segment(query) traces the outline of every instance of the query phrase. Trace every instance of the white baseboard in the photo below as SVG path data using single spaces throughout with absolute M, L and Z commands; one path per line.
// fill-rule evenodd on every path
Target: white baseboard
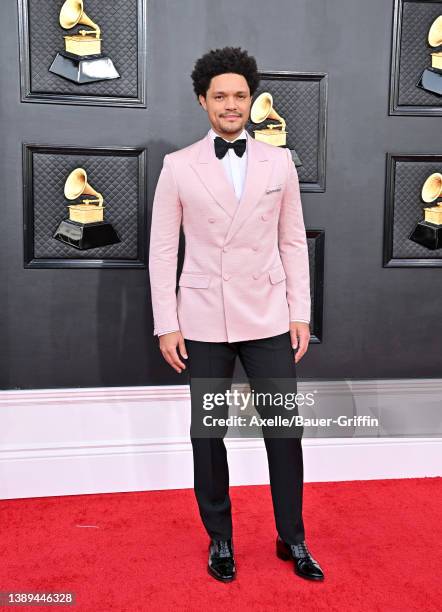
M 190 398 L 188 386 L 180 386 L 26 390 L 4 391 L 0 393 L 0 498 L 4 499 L 98 493 L 189 488 L 193 487 L 193 470 L 192 451 L 189 438 L 190 416 Z M 413 437 L 402 436 L 370 438 L 303 438 L 305 482 L 421 477 L 442 475 L 442 438 L 429 436 Z M 390 421 L 397 408 L 403 410 L 405 401 L 410 402 L 412 388 L 422 405 L 422 396 L 426 393 L 429 407 L 442 396 L 442 380 L 418 381 L 372 381 L 339 383 L 351 386 L 353 395 L 365 406 L 373 406 L 373 396 L 378 403 L 382 389 L 388 396 Z M 262 439 L 227 439 L 231 485 L 268 484 L 268 465 Z M 320 383 L 327 385 L 336 393 L 338 383 Z

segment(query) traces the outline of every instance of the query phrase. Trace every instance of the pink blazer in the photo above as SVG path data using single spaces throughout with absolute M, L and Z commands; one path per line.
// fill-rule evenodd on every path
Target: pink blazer
M 247 172 L 242 197 L 239 203 L 222 164 L 215 154 L 212 140 L 209 134 L 200 140 L 180 150 L 166 155 L 154 197 L 150 238 L 149 268 L 154 326 L 154 335 L 180 329 L 184 338 L 201 341 L 230 342 L 262 338 L 288 332 L 290 320 L 303 319 L 310 322 L 310 297 L 308 253 L 297 172 L 289 150 L 260 142 L 247 135 Z M 185 238 L 185 255 L 176 293 L 177 259 L 181 223 Z

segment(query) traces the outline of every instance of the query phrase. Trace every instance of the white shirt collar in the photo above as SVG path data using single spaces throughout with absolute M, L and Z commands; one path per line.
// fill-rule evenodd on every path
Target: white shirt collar
M 230 142 L 234 142 L 239 139 L 242 138 L 246 138 L 247 141 L 247 133 L 245 129 L 243 129 L 240 135 L 232 141 L 227 141 Z M 211 127 L 208 133 L 209 133 L 213 141 L 217 136 L 219 136 Z

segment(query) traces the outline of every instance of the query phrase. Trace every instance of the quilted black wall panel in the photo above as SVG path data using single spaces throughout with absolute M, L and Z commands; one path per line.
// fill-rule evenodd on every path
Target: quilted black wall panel
M 286 122 L 287 139 L 286 146 L 291 150 L 295 151 L 302 163 L 297 169 L 300 185 L 302 191 L 325 191 L 326 133 L 327 75 L 321 74 L 293 73 L 275 73 L 261 73 L 261 79 L 254 98 L 265 91 L 272 93 L 274 107 L 277 112 Z M 253 136 L 253 130 L 265 127 L 270 121 L 265 121 L 260 124 L 248 123 L 247 129 Z
M 442 155 L 414 155 L 388 155 L 387 160 L 386 212 L 385 219 L 384 242 L 384 264 L 389 267 L 404 266 L 432 266 L 437 265 L 442 266 L 442 249 L 431 250 L 409 239 L 410 234 L 418 222 L 424 219 L 424 206 L 431 206 L 431 204 L 425 204 L 421 199 L 421 193 L 422 187 L 427 177 L 434 172 L 442 172 Z
M 116 0 L 109 2 L 102 0 L 85 0 L 84 5 L 86 14 L 101 27 L 102 52 L 110 57 L 121 77 L 116 79 L 79 85 L 50 72 L 49 68 L 57 52 L 64 49 L 64 35 L 75 33 L 81 26 L 77 26 L 71 30 L 64 30 L 59 23 L 59 13 L 64 0 L 19 0 L 22 62 L 22 101 L 66 101 L 69 97 L 72 103 L 86 103 L 91 102 L 116 105 L 144 105 L 145 53 L 146 16 L 145 7 L 145 0 Z
M 323 312 L 323 297 L 324 275 L 324 251 L 325 233 L 321 230 L 307 230 L 307 240 L 309 260 L 310 280 L 311 308 L 311 316 L 310 321 L 311 337 L 310 342 L 317 343 L 322 341 L 323 321 L 322 322 Z
M 442 114 L 442 97 L 416 86 L 419 79 L 424 69 L 431 66 L 431 59 L 430 52 L 435 50 L 428 45 L 428 32 L 431 25 L 436 18 L 442 14 L 442 1 L 426 1 L 396 0 L 393 39 L 391 79 L 390 114 Z
M 26 177 L 24 182 L 25 210 L 25 242 L 28 250 L 24 262 L 32 267 L 70 267 L 73 260 L 89 260 L 88 267 L 96 260 L 96 266 L 100 268 L 104 264 L 145 265 L 145 221 L 144 150 L 125 150 L 94 149 L 74 152 L 68 147 L 41 147 L 35 145 L 24 148 Z M 121 239 L 120 243 L 84 250 L 80 250 L 54 239 L 53 234 L 62 220 L 68 218 L 68 201 L 64 197 L 64 184 L 70 172 L 79 166 L 86 170 L 89 184 L 104 196 L 104 219 L 112 224 Z

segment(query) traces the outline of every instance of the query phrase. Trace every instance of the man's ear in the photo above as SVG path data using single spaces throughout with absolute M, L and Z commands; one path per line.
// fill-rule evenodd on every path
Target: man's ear
M 206 110 L 207 110 L 206 101 L 205 97 L 201 94 L 198 97 L 200 105 Z

